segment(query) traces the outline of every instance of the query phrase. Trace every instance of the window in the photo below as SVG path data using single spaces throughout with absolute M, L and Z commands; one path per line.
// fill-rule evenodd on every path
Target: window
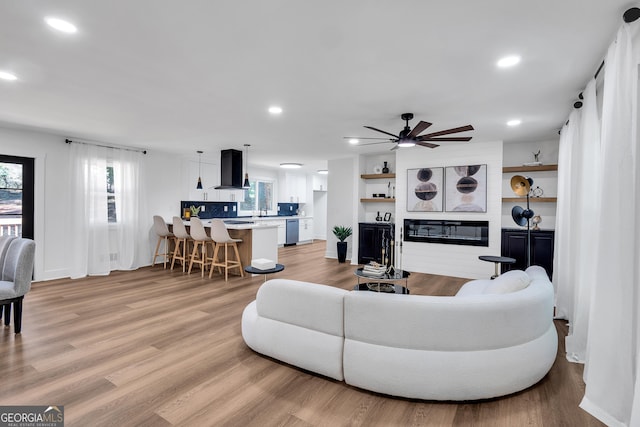
M 13 235 L 34 239 L 34 159 L 0 154 L 0 235 Z
M 21 235 L 22 197 L 22 165 L 13 163 L 0 163 L 0 222 L 2 229 L 2 234 L 15 235 Z
M 274 210 L 273 200 L 274 202 L 273 193 L 274 184 L 273 181 L 263 180 L 250 180 L 250 188 L 244 192 L 244 200 L 240 202 L 239 210 L 244 211 L 255 211 Z
M 108 223 L 117 223 L 116 208 L 115 194 L 114 187 L 114 170 L 113 166 L 107 166 L 106 171 L 107 200 L 108 206 Z

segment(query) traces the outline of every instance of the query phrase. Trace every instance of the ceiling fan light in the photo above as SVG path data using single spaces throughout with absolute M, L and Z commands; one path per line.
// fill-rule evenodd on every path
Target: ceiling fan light
M 521 58 L 520 57 L 516 55 L 511 55 L 513 56 L 507 56 L 502 58 L 497 62 L 497 66 L 501 68 L 506 68 L 511 67 L 516 65 L 520 62 Z
M 9 72 L 4 71 L 0 71 L 0 79 L 11 81 L 17 80 L 17 76 Z
M 398 142 L 398 147 L 405 148 L 407 148 L 412 147 L 416 145 L 415 142 L 407 140 L 405 141 Z
M 359 139 L 355 138 L 352 138 L 348 140 L 349 143 L 353 145 L 357 144 L 359 143 Z
M 67 21 L 57 18 L 52 17 L 48 17 L 44 20 L 49 26 L 59 31 L 66 33 L 72 34 L 77 32 L 77 27 L 73 24 Z

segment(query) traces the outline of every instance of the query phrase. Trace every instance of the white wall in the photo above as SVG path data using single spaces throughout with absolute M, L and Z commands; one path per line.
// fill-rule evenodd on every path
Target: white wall
M 332 230 L 334 226 L 338 225 L 352 227 L 354 234 L 346 240 L 348 244 L 347 259 L 351 259 L 354 243 L 357 233 L 357 214 L 355 208 L 357 206 L 356 179 L 358 169 L 356 165 L 357 162 L 355 158 L 345 158 L 328 161 L 328 167 L 329 173 L 328 178 L 327 207 L 328 205 L 327 218 L 327 230 L 326 257 L 331 258 L 337 258 L 337 249 L 336 244 L 337 240 L 333 234 Z
M 545 164 L 558 164 L 559 140 L 549 141 L 517 143 L 505 143 L 503 149 L 503 166 L 521 166 L 525 163 L 534 161 L 533 153 L 540 151 L 539 161 Z M 539 186 L 544 192 L 543 197 L 557 197 L 557 171 L 536 172 L 524 173 L 527 177 L 531 177 L 534 181 L 533 187 Z M 529 206 L 535 214 L 541 216 L 542 222 L 538 225 L 542 229 L 555 229 L 556 203 L 536 203 L 533 197 Z M 526 227 L 519 227 L 513 220 L 511 216 L 511 209 L 517 205 L 526 208 L 526 201 L 521 203 L 507 202 L 502 204 L 502 228 L 519 228 L 526 229 Z M 504 197 L 516 197 L 510 187 L 510 179 L 517 173 L 508 173 L 503 175 L 502 189 Z
M 409 271 L 467 278 L 489 278 L 494 272 L 494 264 L 478 260 L 479 255 L 501 255 L 501 225 L 503 146 L 502 140 L 496 142 L 442 145 L 435 149 L 417 147 L 405 150 L 397 150 L 396 161 L 397 168 L 396 191 L 396 235 L 400 237 L 400 228 L 403 224 L 404 218 L 421 219 L 472 220 L 489 220 L 489 247 L 483 247 L 411 242 L 403 242 L 402 268 Z M 419 212 L 407 212 L 407 169 L 426 167 L 443 167 L 486 163 L 487 167 L 487 213 Z

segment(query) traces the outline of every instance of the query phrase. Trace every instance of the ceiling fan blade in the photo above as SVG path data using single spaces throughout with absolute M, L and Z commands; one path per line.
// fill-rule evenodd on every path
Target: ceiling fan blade
M 401 138 L 397 135 L 395 135 L 385 131 L 373 127 L 367 126 L 363 126 L 366 128 L 382 133 L 392 136 L 397 139 Z
M 398 149 L 400 147 L 396 144 L 395 146 L 390 149 L 390 151 L 393 151 Z
M 430 148 L 435 148 L 439 146 L 438 144 L 428 143 L 426 142 L 416 141 L 416 145 L 417 145 Z
M 432 133 L 423 135 L 421 138 L 429 137 L 433 137 L 455 133 L 467 131 L 474 130 L 473 126 L 469 125 L 459 127 Z
M 389 140 L 385 141 L 373 142 L 362 144 L 357 144 L 357 146 L 362 146 L 373 145 L 387 143 L 395 143 L 395 140 Z
M 425 141 L 444 142 L 453 141 L 462 142 L 466 142 L 470 141 L 473 137 L 449 137 L 437 138 L 427 137 L 426 135 L 417 138 L 418 141 Z
M 379 137 L 343 137 L 343 139 L 357 139 L 361 140 L 365 139 L 378 140 L 389 140 L 389 138 Z
M 428 122 L 422 121 L 420 121 L 411 131 L 407 136 L 409 138 L 413 138 L 415 137 L 428 128 L 433 124 Z

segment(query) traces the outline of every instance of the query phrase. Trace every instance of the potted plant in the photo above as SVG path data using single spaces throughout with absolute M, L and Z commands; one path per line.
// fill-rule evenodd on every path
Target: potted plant
M 352 235 L 352 228 L 350 227 L 338 226 L 334 226 L 333 233 L 339 241 L 337 243 L 337 248 L 338 260 L 340 263 L 344 263 L 346 259 L 347 249 L 347 242 L 345 242 L 345 239 Z

